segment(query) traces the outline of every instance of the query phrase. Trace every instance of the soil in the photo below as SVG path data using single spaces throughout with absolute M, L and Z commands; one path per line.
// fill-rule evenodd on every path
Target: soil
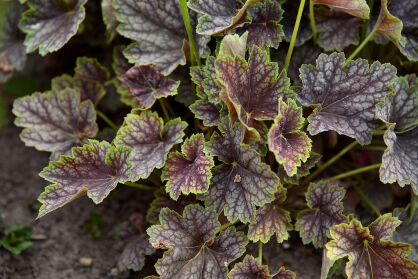
M 153 200 L 153 195 L 136 189 L 120 186 L 100 205 L 96 205 L 86 197 L 78 199 L 35 222 L 37 212 L 30 207 L 47 184 L 38 174 L 48 163 L 48 154 L 25 146 L 18 137 L 20 129 L 11 125 L 0 130 L 0 216 L 3 226 L 7 228 L 19 224 L 30 226 L 33 230 L 33 235 L 41 239 L 33 240 L 34 245 L 19 255 L 14 255 L 4 249 L 0 248 L 0 279 L 20 279 L 24 278 L 47 279 L 62 279 L 66 278 L 77 279 L 91 279 L 118 278 L 114 273 L 114 268 L 118 257 L 123 247 L 121 241 L 116 240 L 115 229 L 122 221 L 127 221 L 132 213 L 140 213 L 145 214 L 149 204 Z M 321 263 L 321 250 L 316 250 L 311 246 L 303 246 L 297 234 L 292 232 L 291 239 L 283 244 L 277 244 L 275 238 L 263 248 L 264 262 L 270 266 L 270 270 L 275 271 L 281 264 L 297 273 L 297 278 L 304 279 L 319 278 Z M 88 215 L 93 212 L 103 215 L 102 235 L 94 239 L 86 233 L 84 228 L 86 223 L 89 219 Z M 139 273 L 133 273 L 123 276 L 119 274 L 119 278 L 143 278 L 148 275 L 156 274 L 153 266 L 158 256 L 162 256 L 160 252 L 151 256 L 147 257 L 144 269 Z M 249 244 L 247 251 L 253 255 L 257 254 L 257 245 Z M 92 263 L 88 267 L 80 263 L 80 258 L 92 258 Z

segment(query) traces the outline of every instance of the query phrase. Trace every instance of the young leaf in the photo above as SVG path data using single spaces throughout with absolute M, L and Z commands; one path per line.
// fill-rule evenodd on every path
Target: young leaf
M 290 43 L 296 19 L 299 7 L 299 1 L 286 1 L 282 6 L 284 13 L 282 23 L 286 41 Z M 296 47 L 303 45 L 306 41 L 312 38 L 312 28 L 311 30 L 308 8 L 309 7 L 305 6 L 302 15 L 297 35 L 295 42 Z M 307 3 L 304 4 L 307 5 Z
M 271 279 L 272 277 L 270 276 L 268 266 L 260 265 L 254 257 L 250 255 L 246 255 L 243 261 L 234 265 L 233 269 L 228 273 L 228 279 Z
M 47 186 L 38 199 L 43 204 L 39 211 L 38 219 L 48 213 L 61 207 L 75 199 L 86 194 L 97 204 L 102 202 L 106 197 L 116 186 L 119 182 L 122 183 L 129 180 L 132 165 L 129 160 L 131 151 L 128 147 L 122 146 L 113 146 L 105 141 L 101 142 L 94 140 L 89 140 L 89 143 L 72 149 L 72 157 L 65 156 L 61 156 L 58 162 L 51 161 L 49 165 L 39 175 L 54 184 Z
M 132 149 L 131 161 L 133 166 L 132 171 L 131 181 L 135 181 L 141 178 L 146 178 L 150 175 L 154 168 L 159 168 L 163 167 L 169 152 L 173 145 L 181 142 L 184 135 L 184 130 L 187 126 L 187 123 L 182 121 L 178 118 L 171 120 L 164 125 L 163 120 L 154 112 L 133 110 L 125 119 L 124 125 L 118 132 L 115 142 L 117 144 L 124 145 Z
M 291 220 L 290 213 L 285 210 L 280 208 L 278 204 L 286 199 L 286 193 L 284 188 L 280 194 L 276 193 L 276 200 L 271 203 L 266 204 L 257 210 L 254 221 L 250 224 L 248 232 L 248 238 L 254 242 L 260 241 L 264 243 L 268 242 L 273 234 L 276 234 L 277 242 L 280 243 L 288 239 L 289 236 L 288 231 L 293 229 L 293 226 L 291 224 Z
M 367 227 L 363 227 L 361 223 L 355 219 L 351 220 L 349 224 L 342 224 L 334 226 L 330 229 L 332 240 L 325 245 L 328 250 L 327 256 L 332 260 L 336 260 L 340 258 L 348 256 L 348 262 L 345 269 L 347 275 L 349 279 L 379 278 L 418 278 L 418 266 L 405 258 L 410 252 L 410 245 L 402 243 L 397 243 L 386 240 L 400 223 L 398 219 L 391 216 L 391 214 L 384 214 Z
M 336 8 L 344 12 L 363 19 L 368 19 L 370 15 L 370 9 L 365 0 L 311 0 L 313 4 L 322 4 L 327 5 L 331 7 Z
M 245 18 L 245 14 L 248 7 L 253 3 L 260 0 L 246 0 L 243 6 L 239 1 L 233 0 L 189 0 L 188 3 L 189 8 L 199 13 L 203 14 L 203 16 L 199 17 L 198 23 L 196 30 L 198 34 L 208 35 L 212 35 L 231 28 L 236 25 L 240 24 Z
M 16 116 L 15 125 L 25 128 L 20 135 L 21 140 L 28 146 L 34 146 L 37 150 L 53 152 L 53 158 L 58 159 L 59 155 L 70 155 L 72 147 L 79 145 L 85 140 L 96 136 L 98 129 L 96 122 L 96 113 L 93 104 L 88 100 L 80 103 L 80 94 L 72 89 L 67 89 L 63 91 L 51 91 L 44 93 L 35 93 L 30 96 L 26 96 L 15 100 L 13 108 L 13 112 Z
M 321 181 L 317 183 L 311 183 L 305 195 L 307 203 L 310 209 L 303 210 L 298 214 L 295 229 L 299 231 L 304 244 L 312 243 L 316 248 L 321 247 L 326 243 L 329 236 L 329 228 L 345 221 L 345 217 L 342 215 L 343 207 L 341 202 L 345 194 L 345 189 L 336 185 L 331 185 L 325 181 Z
M 321 132 L 326 131 L 333 130 L 341 134 L 357 139 L 360 144 L 366 144 L 370 143 L 372 136 L 372 132 L 376 130 L 379 126 L 378 122 L 374 120 L 375 108 L 376 104 L 387 94 L 391 92 L 389 87 L 396 74 L 396 68 L 388 64 L 382 64 L 379 62 L 375 62 L 369 67 L 367 61 L 362 59 L 351 61 L 343 68 L 345 57 L 343 53 L 334 53 L 330 55 L 322 54 L 317 58 L 316 67 L 309 65 L 302 65 L 300 70 L 303 87 L 298 93 L 298 98 L 303 105 L 307 106 L 311 106 L 315 108 L 312 114 L 308 118 L 309 124 L 308 129 L 311 135 L 315 135 Z
M 259 154 L 248 146 L 242 143 L 244 136 L 244 129 L 240 123 L 231 124 L 228 117 L 224 117 L 219 127 L 222 134 L 214 133 L 207 147 L 210 153 L 216 156 L 225 163 L 212 169 L 212 178 L 210 184 L 209 191 L 199 196 L 204 199 L 207 206 L 213 206 L 217 212 L 224 211 L 229 221 L 233 222 L 238 219 L 244 223 L 253 221 L 255 212 L 255 205 L 260 206 L 272 201 L 274 197 L 273 195 L 277 189 L 281 189 L 278 177 L 270 170 L 269 166 L 261 162 Z
M 24 13 L 20 22 L 20 28 L 27 34 L 24 43 L 27 48 L 27 52 L 32 52 L 39 48 L 39 53 L 42 55 L 46 55 L 47 53 L 56 51 L 66 44 L 76 33 L 80 24 L 85 19 L 85 10 L 84 6 L 87 0 L 71 0 L 65 1 L 55 0 L 51 1 L 41 0 L 29 0 L 28 3 L 31 8 Z
M 318 40 L 318 44 L 326 51 L 330 51 L 335 50 L 342 51 L 343 49 L 351 44 L 357 45 L 359 42 L 359 34 L 358 29 L 361 25 L 362 21 L 358 18 L 345 14 L 347 13 L 340 12 L 336 10 L 327 11 L 323 10 L 319 10 L 315 12 L 315 18 L 316 24 L 319 34 Z
M 103 67 L 95 58 L 83 57 L 78 57 L 76 63 L 75 74 L 78 78 L 82 80 L 101 83 L 102 84 L 106 82 L 109 78 L 109 73 L 106 68 Z
M 278 48 L 284 34 L 282 27 L 279 23 L 282 18 L 283 12 L 279 3 L 274 0 L 267 0 L 262 3 L 258 2 L 253 4 L 247 11 L 247 16 L 251 22 L 249 23 L 245 23 L 244 27 L 238 28 L 236 32 L 241 33 L 248 31 L 248 39 L 247 43 L 249 47 L 256 45 L 263 49 L 269 47 Z
M 171 153 L 168 158 L 165 168 L 163 169 L 162 178 L 164 180 L 168 180 L 166 187 L 167 191 L 174 200 L 177 200 L 181 192 L 186 195 L 190 193 L 203 193 L 208 190 L 211 173 L 210 169 L 212 168 L 214 164 L 211 156 L 206 154 L 204 148 L 204 138 L 203 134 L 196 134 L 184 141 L 182 148 L 182 153 L 178 152 Z
M 156 263 L 156 269 L 161 279 L 182 278 L 191 278 L 196 279 L 213 278 L 226 279 L 227 271 L 227 267 L 229 263 L 243 254 L 248 241 L 242 233 L 237 233 L 233 226 L 221 232 L 215 238 L 215 233 L 219 230 L 220 224 L 217 220 L 216 212 L 211 209 L 205 209 L 197 205 L 190 205 L 185 208 L 182 216 L 166 208 L 161 210 L 160 217 L 160 221 L 161 225 L 155 225 L 149 228 L 147 232 L 150 236 L 150 242 L 157 246 L 169 249 L 160 260 Z
M 244 32 L 240 37 L 238 34 L 231 35 L 231 34 L 224 36 L 219 46 L 219 52 L 217 56 L 218 59 L 228 56 L 234 57 L 236 56 L 240 56 L 244 58 L 246 53 L 248 36 L 248 32 Z M 208 69 L 213 71 L 216 79 L 216 73 L 214 63 L 215 59 L 211 59 L 210 63 L 206 62 L 206 68 L 211 67 Z M 208 59 L 210 58 L 212 57 L 208 57 Z
M 121 75 L 118 79 L 130 89 L 132 97 L 140 103 L 144 109 L 150 108 L 157 99 L 177 94 L 177 89 L 181 81 L 175 81 L 164 76 L 152 65 L 142 65 L 130 68 L 125 74 Z
M 120 24 L 117 29 L 120 34 L 135 41 L 123 52 L 131 63 L 135 63 L 141 65 L 150 64 L 154 64 L 161 73 L 165 74 L 169 74 L 180 64 L 185 64 L 186 60 L 185 54 L 183 51 L 187 47 L 187 35 L 182 16 L 178 0 L 167 0 L 163 1 L 155 0 L 145 0 L 141 1 L 131 0 L 115 0 L 114 5 L 116 12 L 116 16 Z M 195 35 L 196 43 L 198 46 L 199 54 L 204 56 L 210 53 L 206 46 L 210 38 L 206 36 Z M 196 25 L 197 15 L 194 11 L 189 11 L 192 28 Z
M 248 128 L 257 135 L 260 135 L 256 130 L 257 125 L 256 120 L 263 120 L 274 119 L 278 113 L 277 106 L 279 98 L 282 97 L 286 100 L 288 97 L 292 97 L 293 92 L 289 88 L 290 82 L 283 70 L 279 75 L 277 63 L 270 62 L 268 56 L 259 48 L 254 46 L 251 53 L 248 64 L 241 56 L 236 56 L 235 58 L 227 57 L 216 60 L 215 65 L 218 76 L 218 81 L 225 86 L 227 95 L 235 109 L 241 122 Z
M 385 183 L 391 183 L 398 181 L 399 185 L 403 186 L 410 183 L 415 193 L 418 193 L 418 143 L 417 139 L 418 133 L 418 82 L 414 82 L 410 86 L 406 77 L 402 77 L 393 83 L 396 94 L 390 94 L 385 97 L 383 102 L 378 104 L 376 108 L 376 116 L 385 122 L 388 127 L 383 139 L 388 147 L 384 153 L 382 159 L 382 164 L 380 170 L 380 180 Z
M 315 166 L 321 158 L 322 157 L 319 153 L 311 152 L 306 162 L 301 162 L 301 166 L 297 167 L 297 169 L 296 174 L 292 176 L 288 176 L 283 166 L 279 167 L 278 175 L 280 179 L 290 184 L 295 184 L 295 185 L 299 184 L 299 179 L 303 177 L 308 175 L 310 172 L 309 170 Z
M 26 59 L 26 49 L 23 43 L 24 36 L 18 27 L 18 25 L 23 9 L 16 1 L 11 2 L 4 2 L 0 3 L 0 79 L 0 83 L 5 82 L 11 76 L 14 71 L 23 69 Z
M 311 147 L 311 141 L 304 131 L 299 130 L 303 127 L 305 120 L 302 115 L 302 108 L 297 106 L 294 100 L 288 98 L 288 105 L 280 98 L 279 103 L 278 114 L 274 121 L 274 125 L 270 129 L 268 136 L 268 142 L 270 150 L 274 153 L 277 161 L 284 166 L 284 168 L 289 176 L 294 176 L 297 172 L 297 167 L 301 166 L 301 162 L 306 162 L 310 153 Z
M 125 270 L 130 269 L 134 271 L 140 271 L 143 267 L 145 263 L 145 256 L 153 254 L 155 250 L 150 244 L 148 240 L 144 236 L 140 235 L 136 235 L 131 237 L 128 241 L 119 257 L 117 265 L 118 269 L 122 271 Z

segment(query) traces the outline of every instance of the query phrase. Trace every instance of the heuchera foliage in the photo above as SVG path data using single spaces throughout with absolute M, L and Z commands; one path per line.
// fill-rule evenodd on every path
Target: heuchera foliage
M 120 255 L 114 255 L 118 272 L 149 270 L 155 265 L 155 275 L 141 273 L 141 278 L 194 279 L 294 279 L 296 274 L 305 279 L 300 257 L 281 259 L 287 266 L 279 266 L 267 256 L 263 257 L 263 246 L 274 252 L 286 239 L 295 250 L 306 244 L 316 257 L 322 257 L 322 267 L 316 278 L 325 278 L 339 268 L 351 279 L 418 278 L 416 228 L 418 181 L 418 5 L 415 0 L 312 0 L 308 1 L 250 0 L 29 0 L 0 2 L 0 83 L 4 83 L 22 71 L 35 75 L 54 65 L 53 76 L 46 70 L 48 85 L 38 92 L 14 99 L 15 125 L 23 128 L 19 138 L 28 146 L 51 153 L 49 164 L 39 175 L 50 183 L 40 195 L 39 218 L 85 195 L 99 204 L 119 185 L 137 187 L 149 202 L 141 220 L 135 223 L 136 231 L 123 239 L 124 247 Z M 369 196 L 371 185 L 378 185 L 390 197 L 383 201 Z M 367 226 L 358 220 L 373 220 L 372 213 L 379 217 Z

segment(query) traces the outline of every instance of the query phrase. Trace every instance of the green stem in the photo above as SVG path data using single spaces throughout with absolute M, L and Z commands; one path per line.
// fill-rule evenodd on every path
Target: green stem
M 381 163 L 378 163 L 376 164 L 360 168 L 350 171 L 334 176 L 327 179 L 328 181 L 332 181 L 347 177 L 371 170 L 376 169 L 380 167 Z
M 379 210 L 378 209 L 368 198 L 358 186 L 354 184 L 350 185 L 353 187 L 359 196 L 366 204 L 377 216 L 379 216 L 381 215 Z
M 123 185 L 136 188 L 149 191 L 154 191 L 158 189 L 155 187 L 150 186 L 136 183 L 130 182 L 127 182 L 123 183 Z
M 359 53 L 368 42 L 373 36 L 376 32 L 376 29 L 373 29 L 373 30 L 363 41 L 354 51 L 350 56 L 350 57 L 346 59 L 345 64 L 344 62 L 343 67 L 345 67 L 349 62 L 350 61 Z
M 346 153 L 358 144 L 357 140 L 356 142 L 355 140 L 354 142 L 347 146 L 337 154 L 317 169 L 307 178 L 305 183 L 302 184 L 306 184 L 316 177 L 323 171 L 328 167 L 331 165 L 340 158 Z
M 150 177 L 147 178 L 147 180 L 148 180 L 153 184 L 158 187 L 161 187 L 162 186 L 160 181 L 150 176 Z
M 117 131 L 118 130 L 118 126 L 103 113 L 101 111 L 97 110 L 96 109 L 96 114 L 112 128 Z
M 315 24 L 314 9 L 314 5 L 312 1 L 313 0 L 310 0 L 309 3 L 309 15 L 311 28 L 313 32 L 313 43 L 316 44 L 317 44 L 317 33 Z
M 372 135 L 374 136 L 381 135 L 385 134 L 386 130 L 381 130 L 379 131 L 373 132 Z
M 196 45 L 194 40 L 192 31 L 190 21 L 187 4 L 187 0 L 179 0 L 180 5 L 184 23 L 188 37 L 189 40 L 190 50 L 194 55 L 196 61 L 199 66 L 201 66 L 201 64 L 199 56 Z
M 263 252 L 262 247 L 263 249 L 263 244 L 260 240 L 259 245 L 259 255 L 258 257 L 259 265 L 262 265 L 262 258 Z
M 229 222 L 222 225 L 219 229 L 219 231 L 223 231 L 230 227 L 231 226 L 235 225 L 234 224 L 238 223 L 238 220 L 237 220 L 233 222 Z
M 293 31 L 291 40 L 287 54 L 285 62 L 285 70 L 287 71 L 290 61 L 294 46 L 298 31 L 302 15 L 303 10 L 305 5 L 305 0 L 301 0 L 300 3 L 296 20 Z
M 370 21 L 370 19 L 366 19 L 364 24 L 363 26 L 361 38 L 363 40 L 366 36 L 368 30 L 368 26 Z M 371 13 L 373 8 L 374 2 L 374 0 L 369 0 L 369 5 L 370 11 Z
M 165 104 L 164 99 L 163 101 L 160 97 L 160 99 L 158 99 L 160 105 L 162 109 L 164 116 L 164 118 L 166 122 L 170 120 L 170 116 L 166 107 Z
M 384 151 L 388 148 L 384 146 L 378 146 L 368 145 L 370 146 L 365 146 L 358 148 L 361 149 L 365 150 L 380 151 Z

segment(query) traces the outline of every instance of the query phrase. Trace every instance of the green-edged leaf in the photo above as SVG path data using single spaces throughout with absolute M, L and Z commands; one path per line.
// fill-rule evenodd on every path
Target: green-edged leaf
M 402 186 L 408 184 L 412 184 L 413 191 L 418 194 L 418 143 L 417 139 L 418 135 L 418 82 L 409 85 L 406 77 L 402 77 L 393 83 L 396 94 L 390 94 L 385 97 L 383 102 L 378 104 L 376 113 L 378 118 L 385 122 L 388 127 L 383 139 L 388 147 L 384 153 L 382 159 L 382 164 L 380 170 L 380 180 L 385 183 L 392 183 L 396 181 Z
M 418 61 L 418 6 L 418 2 L 414 0 L 399 0 L 397 1 L 390 1 L 388 4 L 388 9 L 395 17 L 399 18 L 402 22 L 403 26 L 401 34 L 405 39 L 405 45 L 400 47 L 401 52 L 407 56 L 409 60 L 414 61 Z
M 242 57 L 238 56 L 234 58 L 226 57 L 215 61 L 215 66 L 218 76 L 218 81 L 224 85 L 228 96 L 238 114 L 238 117 L 245 127 L 250 129 L 258 135 L 256 128 L 258 126 L 256 120 L 261 120 L 274 119 L 278 113 L 277 103 L 280 97 L 286 99 L 292 96 L 293 92 L 289 89 L 290 83 L 284 70 L 279 74 L 277 63 L 270 62 L 266 54 L 259 47 L 254 46 L 251 53 L 248 64 Z
M 90 100 L 96 105 L 103 97 L 106 93 L 105 89 L 104 89 L 103 85 L 98 82 L 89 81 L 80 79 L 76 76 L 71 76 L 67 74 L 63 74 L 63 75 L 53 78 L 51 82 L 51 86 L 53 91 L 59 91 L 57 92 L 64 91 L 67 87 L 79 93 L 81 101 Z
M 227 267 L 229 263 L 243 254 L 248 241 L 242 233 L 237 233 L 233 227 L 221 232 L 215 238 L 215 233 L 219 230 L 220 224 L 217 220 L 216 212 L 211 209 L 205 209 L 197 205 L 190 205 L 185 208 L 182 216 L 168 209 L 162 209 L 160 216 L 160 221 L 161 225 L 154 225 L 146 231 L 150 236 L 150 241 L 154 246 L 162 248 L 170 248 L 164 254 L 163 258 L 158 261 L 156 265 L 156 270 L 162 279 L 188 278 L 193 279 L 215 278 L 220 279 L 226 278 L 227 272 Z
M 24 36 L 18 27 L 18 25 L 23 9 L 16 1 L 5 2 L 3 1 L 0 5 L 0 84 L 10 78 L 14 71 L 23 69 L 26 58 L 26 49 L 23 43 Z
M 244 27 L 238 29 L 237 32 L 242 33 L 248 30 L 248 38 L 247 42 L 248 46 L 256 45 L 261 48 L 272 47 L 277 49 L 284 35 L 282 27 L 279 23 L 282 18 L 283 12 L 279 3 L 275 0 L 267 0 L 263 3 L 257 2 L 250 7 L 247 12 L 247 16 L 251 22 L 244 25 Z
M 248 146 L 242 143 L 244 136 L 244 129 L 240 123 L 231 124 L 228 117 L 224 117 L 219 127 L 222 134 L 214 133 L 210 141 L 207 145 L 207 148 L 211 154 L 216 156 L 225 163 L 212 169 L 212 176 L 210 184 L 209 191 L 201 195 L 200 198 L 204 199 L 207 206 L 213 206 L 217 212 L 224 211 L 229 221 L 233 222 L 238 219 L 245 223 L 253 221 L 255 212 L 255 205 L 260 206 L 272 201 L 274 197 L 274 192 L 281 187 L 278 177 L 270 170 L 269 166 L 262 162 L 259 154 Z
M 284 13 L 282 23 L 286 41 L 290 43 L 292 35 L 299 7 L 299 1 L 286 1 L 282 6 Z M 307 6 L 305 6 L 302 15 L 297 35 L 295 42 L 295 46 L 300 46 L 304 44 L 308 40 L 312 37 L 312 30 L 310 26 L 309 14 L 308 10 L 309 10 Z M 305 5 L 309 5 L 307 2 Z
M 203 120 L 203 125 L 206 126 L 217 126 L 220 122 L 220 112 L 222 108 L 223 107 L 219 104 L 214 104 L 208 100 L 199 100 L 189 106 L 189 108 L 194 114 L 196 118 Z
M 327 5 L 331 7 L 336 8 L 344 12 L 363 19 L 368 19 L 370 15 L 370 9 L 365 0 L 311 0 L 313 4 L 322 4 Z
M 378 128 L 379 124 L 374 118 L 376 104 L 387 94 L 391 92 L 389 86 L 392 82 L 396 74 L 396 68 L 388 64 L 382 64 L 375 61 L 369 68 L 368 61 L 361 59 L 351 61 L 343 68 L 345 57 L 343 53 L 334 53 L 330 55 L 322 54 L 317 58 L 316 67 L 309 65 L 302 65 L 300 70 L 303 87 L 298 93 L 298 98 L 303 105 L 315 107 L 315 109 L 308 119 L 309 123 L 308 130 L 312 136 L 324 131 L 334 130 L 338 133 L 357 139 L 360 144 L 366 144 L 370 143 L 372 136 L 372 132 Z
M 138 236 L 133 236 L 129 239 L 124 248 L 118 260 L 117 266 L 120 271 L 130 269 L 134 271 L 140 271 L 143 267 L 145 263 L 145 256 L 153 254 L 155 250 L 144 236 L 140 235 L 136 235 Z
M 175 201 L 162 189 L 161 189 L 154 192 L 155 198 L 152 202 L 147 212 L 146 219 L 148 223 L 155 224 L 159 224 L 159 215 L 161 210 L 166 207 L 173 211 L 174 211 L 180 214 L 184 209 L 186 205 L 191 204 L 197 202 L 193 199 L 191 199 L 191 196 L 181 196 Z
M 402 37 L 403 24 L 401 20 L 390 13 L 388 9 L 388 0 L 381 0 L 380 3 L 381 4 L 380 8 L 380 12 L 378 18 L 374 27 L 372 28 L 379 33 L 385 36 L 396 44 L 401 50 L 405 43 L 405 38 Z
M 219 52 L 217 56 L 218 59 L 224 57 L 229 56 L 233 57 L 238 56 L 245 58 L 246 51 L 247 47 L 248 32 L 244 32 L 240 37 L 238 34 L 228 35 L 224 36 L 219 46 Z M 209 61 L 206 61 L 206 68 L 211 67 L 208 69 L 212 72 L 215 72 L 215 79 L 216 77 L 215 67 L 214 64 L 214 60 L 212 57 L 208 57 Z
M 270 276 L 268 266 L 264 265 L 260 265 L 254 257 L 250 255 L 246 255 L 243 261 L 236 264 L 233 268 L 228 274 L 228 279 L 271 279 L 272 277 Z
M 162 179 L 167 180 L 166 189 L 170 194 L 171 198 L 177 200 L 180 195 L 180 192 L 184 194 L 195 193 L 203 193 L 208 190 L 211 173 L 210 169 L 212 168 L 214 164 L 211 156 L 207 155 L 204 146 L 205 143 L 203 134 L 196 134 L 185 140 L 182 146 L 182 152 L 175 152 L 170 154 L 163 170 Z
M 401 225 L 393 233 L 391 240 L 411 244 L 411 253 L 408 257 L 413 261 L 418 263 L 418 214 L 413 214 L 412 218 L 409 217 L 411 213 L 410 205 L 405 208 L 394 208 L 393 215 L 398 218 L 402 221 Z M 414 202 L 417 203 L 417 201 Z
M 296 174 L 292 176 L 288 176 L 283 166 L 279 167 L 278 175 L 280 179 L 287 183 L 296 185 L 299 184 L 299 179 L 306 176 L 310 173 L 310 169 L 314 167 L 322 157 L 319 153 L 311 152 L 306 162 L 301 162 L 301 166 L 297 167 Z
M 71 37 L 75 35 L 79 27 L 80 23 L 84 20 L 85 14 L 84 4 L 88 1 L 86 0 L 70 0 L 66 1 L 56 0 L 28 0 L 30 9 L 24 13 L 20 22 L 20 28 L 27 34 L 24 43 L 27 48 L 26 52 L 31 52 L 39 48 L 39 52 L 41 55 L 45 55 L 50 52 L 53 52 L 59 49 L 69 41 Z
M 207 58 L 206 63 L 204 69 L 203 67 L 205 74 L 205 78 L 202 82 L 201 86 L 202 86 L 210 102 L 215 103 L 213 104 L 218 104 L 222 103 L 220 97 L 220 93 L 222 89 L 222 87 L 218 85 L 217 80 L 217 76 L 215 68 L 215 57 L 211 56 Z M 242 35 L 241 38 L 243 37 Z
M 297 172 L 297 167 L 301 167 L 301 162 L 306 162 L 309 156 L 311 148 L 311 141 L 307 134 L 299 129 L 303 127 L 305 120 L 302 115 L 302 108 L 298 107 L 293 99 L 288 99 L 288 105 L 280 98 L 279 103 L 278 114 L 268 134 L 268 142 L 270 150 L 274 153 L 277 161 L 282 164 L 288 175 L 293 177 Z
M 103 21 L 105 23 L 107 32 L 106 35 L 108 42 L 110 42 L 117 36 L 117 32 L 116 29 L 118 25 L 119 24 L 115 15 L 115 9 L 112 4 L 113 0 L 102 0 L 101 5 Z
M 315 20 L 319 35 L 318 38 L 318 44 L 326 51 L 330 51 L 335 50 L 342 51 L 343 49 L 351 44 L 357 45 L 359 42 L 359 34 L 358 29 L 361 25 L 362 21 L 358 18 L 345 14 L 347 13 L 340 12 L 336 10 L 327 11 L 323 10 L 319 10 L 315 12 Z
M 405 258 L 410 252 L 410 245 L 402 243 L 397 243 L 386 240 L 400 223 L 398 219 L 391 216 L 391 214 L 384 214 L 367 227 L 363 227 L 361 223 L 355 219 L 351 220 L 349 224 L 342 224 L 334 226 L 330 229 L 332 240 L 325 245 L 328 250 L 327 255 L 331 260 L 336 260 L 340 258 L 348 256 L 348 262 L 345 269 L 347 275 L 349 279 L 379 278 L 399 278 L 406 279 L 418 277 L 418 266 Z
M 127 146 L 132 149 L 131 161 L 133 166 L 132 171 L 131 181 L 135 181 L 141 178 L 147 178 L 154 169 L 163 167 L 168 153 L 174 144 L 181 142 L 184 135 L 184 130 L 187 126 L 187 123 L 182 121 L 178 118 L 171 120 L 164 125 L 163 121 L 155 112 L 134 110 L 125 118 L 125 122 L 123 126 L 118 132 L 115 143 Z
M 25 128 L 20 135 L 21 140 L 28 146 L 32 146 L 39 150 L 53 152 L 53 158 L 57 159 L 60 154 L 70 155 L 72 147 L 79 145 L 86 139 L 97 136 L 98 128 L 96 122 L 96 113 L 93 104 L 88 100 L 80 103 L 80 94 L 71 89 L 67 89 L 63 91 L 52 91 L 44 93 L 35 93 L 30 96 L 26 96 L 15 100 L 13 108 L 13 112 L 16 116 L 15 125 Z
M 248 238 L 254 242 L 260 241 L 266 244 L 275 233 L 279 244 L 290 237 L 288 231 L 293 229 L 293 226 L 291 224 L 291 218 L 289 212 L 279 207 L 280 202 L 286 199 L 286 193 L 284 189 L 280 194 L 276 194 L 276 200 L 271 203 L 266 204 L 257 210 L 254 221 L 250 224 L 248 232 Z
M 129 88 L 132 97 L 140 103 L 144 109 L 150 108 L 157 99 L 177 94 L 177 89 L 181 81 L 175 81 L 164 76 L 152 65 L 143 65 L 141 66 L 136 66 L 129 69 L 125 74 L 121 75 L 118 79 Z
M 212 35 L 231 28 L 241 23 L 245 18 L 247 8 L 253 3 L 260 0 L 246 0 L 243 6 L 240 1 L 232 0 L 188 0 L 188 6 L 189 8 L 204 15 L 199 18 L 196 29 L 198 34 Z
M 342 215 L 343 207 L 341 200 L 344 198 L 345 193 L 345 189 L 336 185 L 331 185 L 325 181 L 321 181 L 317 183 L 311 183 L 305 195 L 307 203 L 310 209 L 304 210 L 298 214 L 295 229 L 299 231 L 304 244 L 312 243 L 316 248 L 321 247 L 326 243 L 329 236 L 329 228 L 345 221 L 345 217 Z
M 76 67 L 74 70 L 77 77 L 82 80 L 101 83 L 102 84 L 106 82 L 109 78 L 109 73 L 106 68 L 105 68 L 99 63 L 97 59 L 93 58 L 85 57 L 78 57 L 76 63 Z
M 101 142 L 94 140 L 89 140 L 89 143 L 72 149 L 72 157 L 66 156 L 61 156 L 58 162 L 51 161 L 49 165 L 39 175 L 54 184 L 47 186 L 38 199 L 43 204 L 39 211 L 38 219 L 48 213 L 61 207 L 75 199 L 86 194 L 97 204 L 102 202 L 106 197 L 116 186 L 120 182 L 122 183 L 129 180 L 132 165 L 129 160 L 131 152 L 130 148 L 123 146 L 113 146 L 105 141 Z
M 116 75 L 119 76 L 125 74 L 130 68 L 134 66 L 134 65 L 130 63 L 125 57 L 123 53 L 124 46 L 117 45 L 119 46 L 114 47 L 113 52 L 113 60 L 112 67 Z M 113 79 L 113 83 L 117 91 L 121 96 L 121 102 L 129 106 L 134 107 L 138 106 L 138 102 L 131 94 L 128 87 L 120 82 L 118 79 Z
M 272 276 L 272 279 L 296 279 L 296 275 L 293 271 L 285 269 L 284 267 L 280 267 L 280 268 L 276 274 Z
M 178 0 L 145 0 L 141 1 L 131 0 L 115 0 L 114 5 L 116 12 L 116 17 L 120 23 L 117 30 L 121 35 L 136 41 L 127 48 L 124 53 L 131 63 L 135 63 L 139 65 L 153 64 L 164 74 L 169 74 L 180 64 L 184 65 L 187 61 L 183 50 L 187 44 L 187 34 L 184 25 L 183 19 Z M 206 46 L 210 38 L 206 36 L 195 35 L 195 39 L 198 46 L 199 54 L 204 56 L 210 53 Z M 192 28 L 196 25 L 197 15 L 194 11 L 189 11 Z

